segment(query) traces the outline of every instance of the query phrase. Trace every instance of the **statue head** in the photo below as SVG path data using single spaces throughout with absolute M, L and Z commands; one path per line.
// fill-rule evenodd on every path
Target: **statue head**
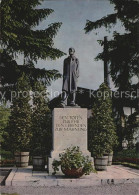
M 74 55 L 75 51 L 75 49 L 71 47 L 70 49 L 69 47 L 69 53 L 70 57 L 72 55 Z

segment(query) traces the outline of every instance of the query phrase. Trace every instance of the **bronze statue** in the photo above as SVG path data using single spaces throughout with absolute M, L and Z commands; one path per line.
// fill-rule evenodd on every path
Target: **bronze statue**
M 78 58 L 76 58 L 74 54 L 75 54 L 75 49 L 73 48 L 69 48 L 69 57 L 68 57 L 64 60 L 63 71 L 63 78 L 62 95 L 62 99 L 61 103 L 63 107 L 66 105 L 67 105 L 67 99 L 70 98 L 70 101 L 69 106 L 76 106 L 75 102 L 77 87 L 77 80 L 79 76 L 79 62 Z

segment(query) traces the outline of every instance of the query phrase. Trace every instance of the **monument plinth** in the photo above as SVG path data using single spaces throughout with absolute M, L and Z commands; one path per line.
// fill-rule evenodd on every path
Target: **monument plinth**
M 48 160 L 48 170 L 50 175 L 53 171 L 52 167 L 52 163 L 54 159 L 59 159 L 59 153 L 63 152 L 64 150 L 65 149 L 71 146 L 79 146 L 84 155 L 87 155 L 91 157 L 91 155 L 87 148 L 87 109 L 85 108 L 76 108 L 73 107 L 69 108 L 55 108 L 53 111 L 53 125 L 52 129 L 53 133 L 53 149 L 51 152 L 51 156 Z M 92 160 L 93 162 L 93 157 Z

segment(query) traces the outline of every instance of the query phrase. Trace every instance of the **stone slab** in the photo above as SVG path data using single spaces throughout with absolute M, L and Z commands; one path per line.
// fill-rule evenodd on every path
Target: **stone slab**
M 67 178 L 63 175 L 57 175 L 53 176 L 48 175 L 48 173 L 40 172 L 35 175 L 35 170 L 32 175 L 32 167 L 30 167 L 26 170 L 25 168 L 21 173 L 21 169 L 15 168 L 12 170 L 10 174 L 6 180 L 5 185 L 8 186 L 49 186 L 47 187 L 55 186 L 59 186 L 63 187 L 63 186 L 67 187 L 73 186 L 71 187 L 79 186 L 77 187 L 82 186 L 86 187 L 100 185 L 107 185 L 112 184 L 114 185 L 119 184 L 123 184 L 134 183 L 139 184 L 139 174 L 137 173 L 132 172 L 132 169 L 129 171 L 124 168 L 125 167 L 112 165 L 112 166 L 107 168 L 107 171 L 98 171 L 97 173 L 93 173 L 87 176 L 84 176 L 78 179 L 75 179 Z M 18 176 L 20 172 L 20 180 Z M 25 174 L 23 173 L 25 170 Z
M 17 168 L 12 168 L 12 170 L 9 175 L 5 181 L 5 185 L 8 186 L 12 186 L 12 182 L 14 178 L 17 171 Z
M 55 108 L 53 112 L 53 149 L 54 151 L 52 152 L 57 152 L 62 151 L 68 147 L 72 145 L 73 146 L 79 146 L 82 151 L 86 151 L 87 149 L 87 109 L 83 108 Z

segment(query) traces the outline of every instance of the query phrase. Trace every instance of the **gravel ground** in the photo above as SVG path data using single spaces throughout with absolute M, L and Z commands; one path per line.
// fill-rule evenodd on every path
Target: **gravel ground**
M 31 195 L 29 194 L 36 195 L 92 195 L 90 194 L 95 195 L 139 195 L 139 188 L 138 184 L 121 184 L 117 185 L 109 185 L 101 186 L 83 187 L 76 188 L 66 187 L 21 187 L 5 186 L 1 186 L 1 193 L 4 194 L 4 193 L 9 194 L 16 193 L 20 195 Z

